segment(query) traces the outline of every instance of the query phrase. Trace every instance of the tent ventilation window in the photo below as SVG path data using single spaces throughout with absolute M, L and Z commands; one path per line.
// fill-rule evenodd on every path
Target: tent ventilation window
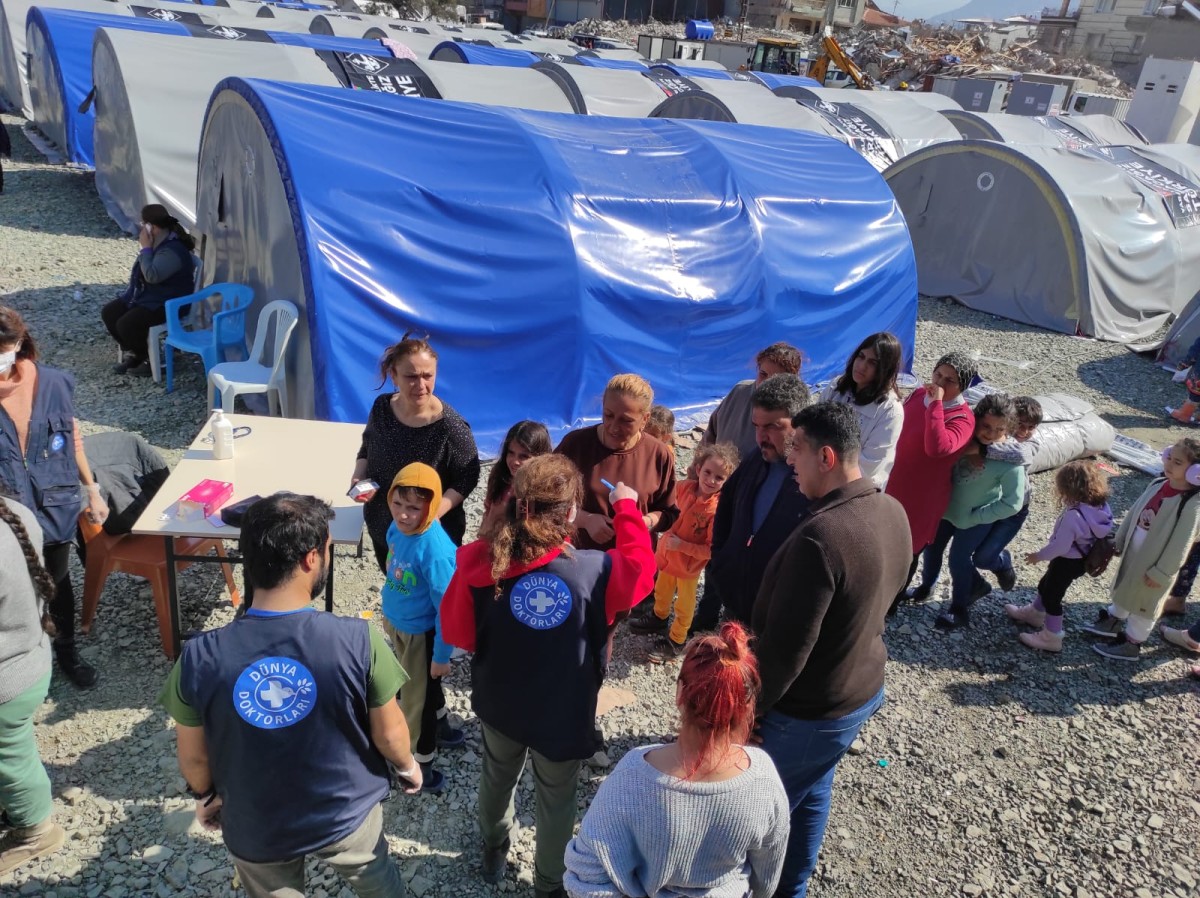
M 225 220 L 225 201 L 224 180 L 222 176 L 220 181 L 218 193 L 217 219 L 218 223 L 223 224 Z
M 1166 93 L 1171 94 L 1177 93 L 1178 89 L 1178 85 L 1172 84 L 1167 86 Z
M 1156 82 L 1147 82 L 1144 86 L 1143 90 L 1149 91 L 1153 91 L 1156 86 Z

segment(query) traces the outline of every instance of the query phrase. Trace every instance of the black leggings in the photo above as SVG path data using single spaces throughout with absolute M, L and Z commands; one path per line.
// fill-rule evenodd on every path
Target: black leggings
M 1063 600 L 1070 585 L 1086 573 L 1086 558 L 1076 558 L 1056 557 L 1050 561 L 1047 571 L 1040 580 L 1037 586 L 1038 595 L 1047 614 L 1053 616 L 1063 616 Z
M 68 542 L 43 545 L 44 565 L 56 584 L 55 595 L 49 605 L 49 610 L 57 631 L 55 643 L 59 645 L 68 645 L 73 643 L 75 634 L 75 599 L 69 569 L 69 560 L 72 544 Z
M 148 338 L 150 329 L 154 326 L 164 324 L 166 320 L 165 307 L 150 309 L 135 306 L 131 307 L 126 305 L 123 299 L 116 299 L 102 307 L 101 316 L 106 328 L 125 352 L 130 353 L 143 361 L 148 358 Z

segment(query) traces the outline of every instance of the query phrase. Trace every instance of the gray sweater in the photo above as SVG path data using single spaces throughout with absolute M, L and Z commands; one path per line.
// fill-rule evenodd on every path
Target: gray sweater
M 690 898 L 769 898 L 777 886 L 789 833 L 789 807 L 784 789 L 771 758 L 758 748 L 746 747 L 751 769 L 728 781 L 707 783 L 682 780 L 660 772 L 646 760 L 646 753 L 662 746 L 654 745 L 630 750 L 602 784 L 566 854 L 565 887 L 571 898 L 615 898 L 621 896 L 660 898 L 683 896 Z
M 28 689 L 49 672 L 51 665 L 50 637 L 42 630 L 40 622 L 43 605 L 35 590 L 28 572 L 26 560 L 15 533 L 6 523 L 0 520 L 0 704 L 10 701 Z M 40 559 L 43 534 L 32 511 L 15 501 L 3 499 L 21 520 Z

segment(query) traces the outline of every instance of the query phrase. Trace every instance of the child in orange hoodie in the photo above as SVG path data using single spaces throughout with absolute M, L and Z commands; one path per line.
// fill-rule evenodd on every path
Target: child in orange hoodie
M 654 610 L 630 622 L 632 632 L 659 636 L 647 659 L 653 663 L 663 663 L 678 658 L 683 651 L 695 611 L 699 576 L 711 556 L 712 530 L 721 489 L 738 464 L 738 452 L 732 444 L 721 443 L 702 447 L 696 452 L 691 470 L 695 472 L 695 479 L 688 479 L 677 486 L 675 498 L 681 514 L 657 545 L 656 558 L 659 573 L 654 594 Z M 674 621 L 669 622 L 674 604 Z

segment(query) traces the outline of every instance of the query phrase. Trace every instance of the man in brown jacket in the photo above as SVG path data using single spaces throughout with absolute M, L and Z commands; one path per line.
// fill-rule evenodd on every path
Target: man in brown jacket
M 791 832 L 777 896 L 805 897 L 827 824 L 835 767 L 869 717 L 882 705 L 886 649 L 882 640 L 886 611 L 906 577 L 911 557 L 911 536 L 903 506 L 862 476 L 858 465 L 860 433 L 856 415 L 848 405 L 825 402 L 804 408 L 793 418 L 794 436 L 788 459 L 801 492 L 812 500 L 807 515 L 770 561 L 754 607 L 752 620 L 762 681 L 758 732 L 782 779 L 791 806 Z

